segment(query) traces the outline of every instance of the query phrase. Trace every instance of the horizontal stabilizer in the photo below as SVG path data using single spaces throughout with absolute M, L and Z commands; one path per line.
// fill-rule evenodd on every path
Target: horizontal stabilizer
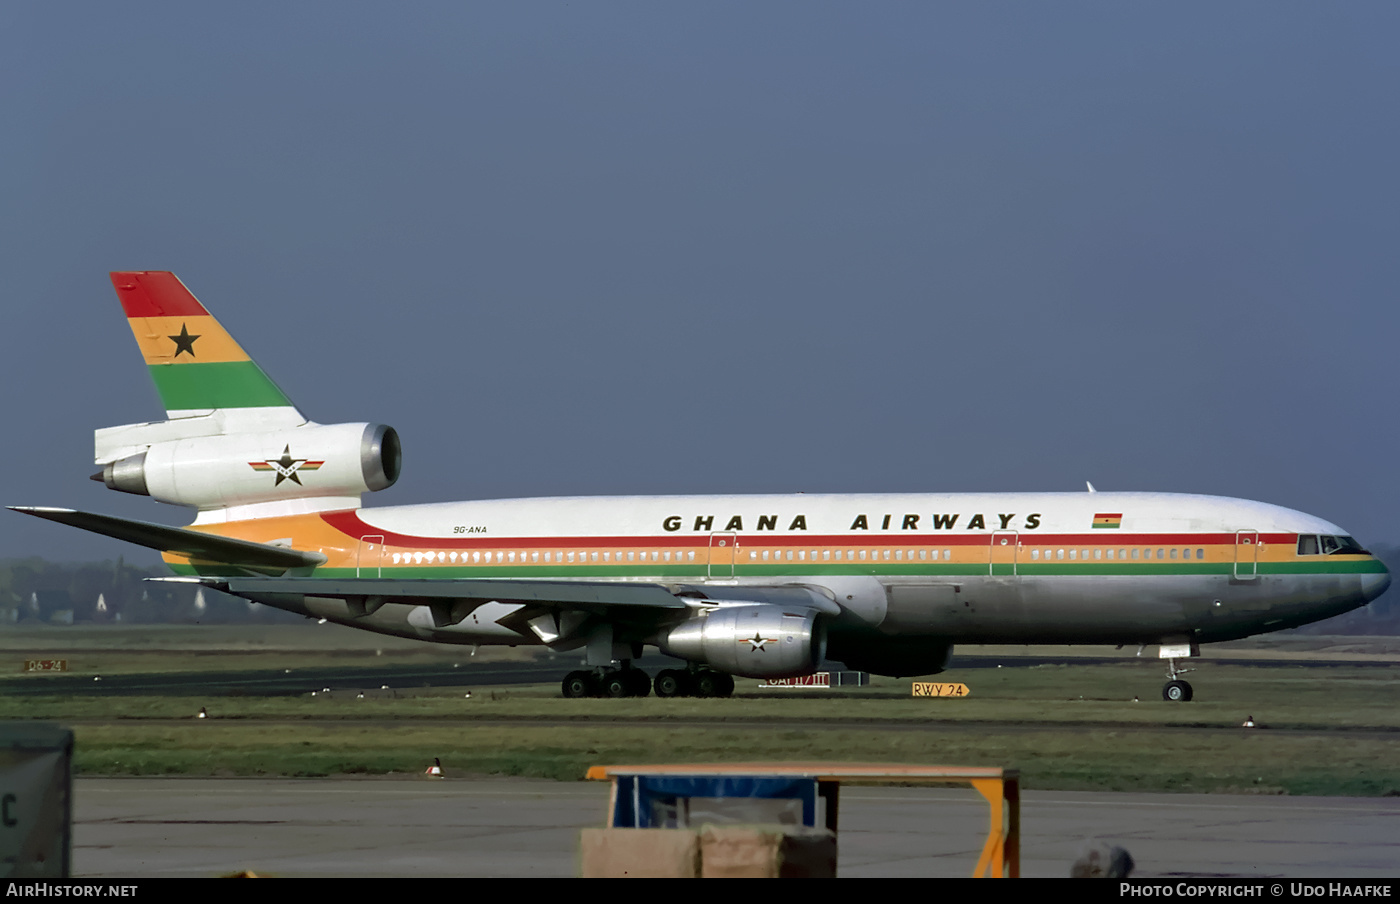
M 191 557 L 239 566 L 286 569 L 321 565 L 327 560 L 321 553 L 295 550 L 277 546 L 213 535 L 187 529 L 60 508 L 9 506 L 12 510 L 86 530 L 163 552 L 177 553 Z

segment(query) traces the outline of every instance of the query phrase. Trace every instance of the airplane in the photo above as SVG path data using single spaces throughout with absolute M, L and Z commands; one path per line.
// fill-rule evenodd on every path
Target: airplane
M 735 678 L 785 678 L 811 674 L 827 659 L 861 671 L 897 677 L 934 674 L 946 668 L 954 644 L 1156 644 L 1169 667 L 1163 699 L 1189 702 L 1194 692 L 1177 661 L 1199 655 L 1199 645 L 1303 625 L 1366 605 L 1390 585 L 1388 569 L 1341 528 L 1322 519 L 1274 505 L 1224 497 L 1161 493 L 1021 493 L 575 497 L 495 500 L 362 508 L 362 494 L 391 487 L 401 474 L 401 443 L 395 430 L 379 423 L 318 424 L 307 419 L 174 274 L 162 271 L 113 272 L 110 277 L 167 413 L 164 420 L 96 430 L 94 478 L 112 489 L 195 509 L 194 522 L 185 528 L 58 508 L 11 506 L 21 512 L 159 550 L 178 581 L 197 582 L 254 602 L 351 627 L 438 643 L 532 645 L 581 653 L 584 667 L 563 677 L 563 696 L 729 696 Z M 687 664 L 651 675 L 633 664 L 648 645 Z

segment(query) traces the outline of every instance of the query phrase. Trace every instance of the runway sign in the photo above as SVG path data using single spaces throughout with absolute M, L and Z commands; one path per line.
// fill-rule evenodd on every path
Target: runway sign
M 68 671 L 68 661 L 64 659 L 47 659 L 45 660 L 25 660 L 24 664 L 23 671 L 27 672 L 46 671 Z
M 967 697 L 971 692 L 965 684 L 956 683 L 912 682 L 912 697 Z

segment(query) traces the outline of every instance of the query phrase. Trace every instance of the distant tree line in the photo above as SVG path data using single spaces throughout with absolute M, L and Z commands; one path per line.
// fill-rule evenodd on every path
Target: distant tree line
M 209 624 L 297 622 L 301 617 L 194 585 L 150 582 L 143 579 L 170 574 L 164 567 L 142 567 L 126 564 L 123 559 L 94 563 L 53 563 L 37 557 L 0 561 L 0 624 Z
M 29 623 L 66 624 L 122 623 L 127 624 L 216 624 L 296 622 L 302 617 L 194 585 L 150 582 L 144 578 L 169 575 L 165 568 L 132 566 L 120 559 L 96 563 L 54 563 L 38 558 L 0 560 L 0 624 Z M 1396 586 L 1364 608 L 1296 630 L 1306 634 L 1400 635 L 1400 586 Z M 1400 547 L 1377 547 L 1373 551 L 1400 577 Z

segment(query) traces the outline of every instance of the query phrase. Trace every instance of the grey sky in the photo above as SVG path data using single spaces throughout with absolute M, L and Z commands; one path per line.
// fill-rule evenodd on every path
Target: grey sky
M 1164 490 L 1246 496 L 1328 517 L 1369 543 L 1396 543 L 1395 292 L 1400 7 L 1390 4 L 853 3 L 199 4 L 12 3 L 0 6 L 0 253 L 9 263 L 0 372 L 7 432 L 0 503 L 62 505 L 183 524 L 185 513 L 90 483 L 92 428 L 158 418 L 160 409 L 107 278 L 110 269 L 173 269 L 312 418 L 385 421 L 402 433 L 406 474 L 368 504 L 556 494 L 1018 490 Z M 129 547 L 0 512 L 0 554 L 101 559 Z

